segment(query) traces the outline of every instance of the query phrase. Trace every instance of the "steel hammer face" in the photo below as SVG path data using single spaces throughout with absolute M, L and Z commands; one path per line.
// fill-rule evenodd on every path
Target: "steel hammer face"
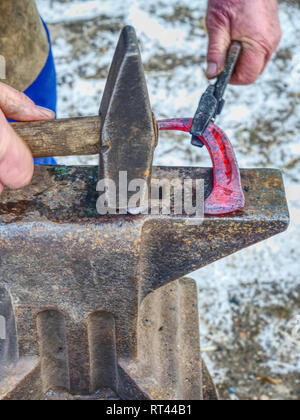
M 141 56 L 135 31 L 132 27 L 127 26 L 122 31 L 113 60 L 99 111 L 102 122 L 102 127 L 100 136 L 99 179 L 101 181 L 108 179 L 114 182 L 116 188 L 117 204 L 114 196 L 107 195 L 108 203 L 108 208 L 118 207 L 119 213 L 125 213 L 129 210 L 127 204 L 135 192 L 127 192 L 127 187 L 133 180 L 142 180 L 143 187 L 139 194 L 140 200 L 136 209 L 129 209 L 136 214 L 148 204 L 148 188 L 150 184 L 154 150 L 157 143 L 155 124 L 151 109 Z M 126 174 L 127 181 L 124 189 L 120 183 L 120 173 Z

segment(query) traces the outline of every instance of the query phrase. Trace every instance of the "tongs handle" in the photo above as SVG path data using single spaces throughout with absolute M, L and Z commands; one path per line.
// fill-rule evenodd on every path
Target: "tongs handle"
M 241 42 L 237 41 L 233 41 L 229 49 L 226 62 L 225 67 L 222 73 L 218 76 L 217 81 L 215 85 L 215 90 L 214 95 L 216 99 L 220 102 L 224 95 L 227 86 L 231 78 L 236 66 L 238 60 L 242 51 L 242 46 Z

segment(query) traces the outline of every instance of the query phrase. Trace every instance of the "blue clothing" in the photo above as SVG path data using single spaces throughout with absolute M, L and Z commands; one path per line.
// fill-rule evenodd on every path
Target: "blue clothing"
M 37 105 L 50 109 L 56 113 L 57 98 L 56 79 L 56 73 L 53 55 L 52 51 L 50 35 L 47 27 L 45 23 L 43 22 L 47 35 L 49 43 L 49 54 L 46 62 L 44 67 L 41 71 L 37 78 L 24 92 L 27 96 L 31 98 Z M 35 158 L 34 160 L 35 164 L 57 164 L 54 158 L 48 157 L 50 158 Z

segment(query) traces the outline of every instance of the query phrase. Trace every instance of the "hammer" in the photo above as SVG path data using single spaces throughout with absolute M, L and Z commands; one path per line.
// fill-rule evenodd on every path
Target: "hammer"
M 119 185 L 119 176 L 121 172 L 126 172 L 128 182 L 138 179 L 144 181 L 144 190 L 140 192 L 140 208 L 148 202 L 148 192 L 150 185 L 154 150 L 157 144 L 157 130 L 151 109 L 144 71 L 135 30 L 127 25 L 122 31 L 114 56 L 100 106 L 99 116 L 24 123 L 11 123 L 12 127 L 28 145 L 34 157 L 85 155 L 99 154 L 99 179 L 109 179 L 115 182 L 118 198 L 123 187 Z M 126 203 L 119 202 L 116 207 L 120 210 L 127 211 Z M 135 193 L 128 191 L 128 202 Z M 114 208 L 116 203 L 108 203 L 108 207 Z
M 116 195 L 108 196 L 107 208 L 117 209 L 122 213 L 138 214 L 148 207 L 149 192 L 151 188 L 152 167 L 154 151 L 157 144 L 158 130 L 177 130 L 189 132 L 192 127 L 193 120 L 188 118 L 160 121 L 156 122 L 152 113 L 139 49 L 135 32 L 132 27 L 127 26 L 123 30 L 115 53 L 100 107 L 99 116 L 63 119 L 55 121 L 42 121 L 27 123 L 12 123 L 13 128 L 27 143 L 34 157 L 86 155 L 99 154 L 99 180 L 111 179 L 116 187 Z M 210 196 L 204 202 L 204 212 L 208 215 L 217 215 L 229 213 L 242 209 L 246 203 L 242 189 L 240 173 L 232 145 L 224 132 L 211 123 L 197 140 L 206 146 L 212 159 L 214 183 Z M 139 203 L 134 207 L 128 205 L 131 197 L 135 198 L 136 191 L 128 191 L 128 186 L 134 180 L 145 181 L 139 192 Z M 120 177 L 120 173 L 126 173 L 126 185 Z

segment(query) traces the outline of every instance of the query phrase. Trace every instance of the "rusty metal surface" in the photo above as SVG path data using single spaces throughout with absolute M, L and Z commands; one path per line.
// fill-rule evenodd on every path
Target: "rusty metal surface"
M 149 187 L 151 178 L 153 156 L 157 141 L 142 61 L 135 32 L 132 27 L 126 26 L 123 30 L 114 56 L 100 108 L 100 115 L 103 122 L 101 133 L 99 169 L 99 179 L 112 179 L 118 187 L 117 191 L 119 196 L 119 174 L 123 171 L 127 171 L 128 182 L 138 179 L 146 181 L 145 185 Z M 147 188 L 141 191 L 141 200 L 140 207 L 144 206 L 148 197 Z M 125 204 L 118 202 L 117 209 L 127 212 L 127 200 Z M 128 201 L 134 193 L 128 191 Z M 113 208 L 114 204 L 109 202 L 107 206 Z M 124 189 L 120 188 L 121 194 Z
M 167 392 L 171 400 L 184 396 L 194 398 L 193 387 L 189 394 L 165 376 L 173 359 L 157 362 L 157 373 L 161 369 L 159 376 L 145 374 L 145 361 L 148 356 L 145 343 L 150 343 L 139 324 L 147 299 L 161 300 L 162 290 L 155 291 L 180 277 L 230 254 L 285 230 L 290 221 L 280 172 L 275 170 L 241 170 L 242 182 L 245 189 L 246 203 L 244 210 L 225 216 L 207 216 L 201 225 L 187 225 L 188 216 L 98 216 L 96 212 L 97 195 L 95 189 L 98 177 L 97 168 L 91 167 L 38 167 L 32 184 L 21 191 L 7 191 L 1 196 L 0 211 L 0 285 L 11 299 L 5 308 L 13 308 L 18 334 L 18 350 L 13 339 L 2 354 L 2 366 L 10 365 L 10 354 L 20 353 L 19 365 L 33 359 L 15 384 L 9 373 L 0 385 L 1 398 L 44 398 L 46 390 L 60 388 L 73 395 L 93 395 L 98 387 L 110 388 L 122 398 L 157 398 Z M 154 178 L 204 178 L 207 197 L 212 189 L 212 170 L 198 168 L 153 168 Z M 200 386 L 193 374 L 189 359 L 184 356 L 174 372 L 187 371 L 196 390 Z M 176 293 L 178 310 L 183 316 L 192 316 L 191 307 Z M 164 344 L 173 346 L 178 345 L 167 336 L 151 344 L 162 351 Z M 162 303 L 159 317 L 174 322 L 167 314 L 167 306 Z M 197 331 L 199 321 L 193 320 L 193 331 Z M 199 351 L 195 350 L 193 363 L 197 363 Z M 32 393 L 26 391 L 31 385 Z M 194 336 L 194 347 L 198 339 Z M 172 292 L 166 300 L 172 298 Z

